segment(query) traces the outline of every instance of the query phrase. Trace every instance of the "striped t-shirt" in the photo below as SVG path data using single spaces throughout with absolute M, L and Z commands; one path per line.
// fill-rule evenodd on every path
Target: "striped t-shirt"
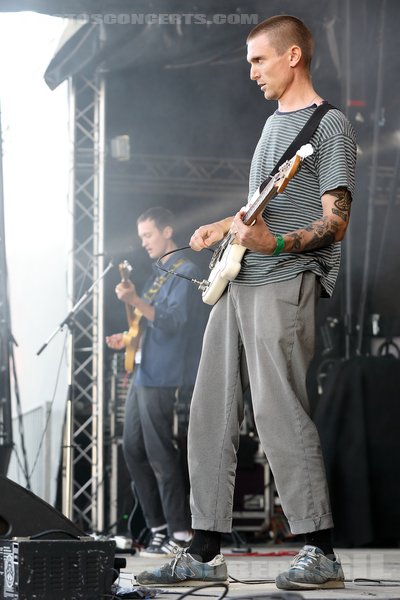
M 310 141 L 315 152 L 304 160 L 299 170 L 289 182 L 285 190 L 270 201 L 263 213 L 263 217 L 272 233 L 282 235 L 297 229 L 305 229 L 311 222 L 321 219 L 323 215 L 321 197 L 326 192 L 342 186 L 348 188 L 353 196 L 355 180 L 356 147 L 354 129 L 341 111 L 333 108 L 325 114 Z M 340 264 L 340 241 L 323 248 L 302 253 L 281 253 L 278 257 L 247 250 L 243 258 L 241 269 L 235 281 L 240 284 L 258 285 L 291 279 L 301 272 L 309 270 L 317 274 L 322 286 L 322 295 L 332 295 Z M 287 148 L 305 124 L 315 109 L 315 105 L 297 111 L 284 113 L 277 111 L 268 118 L 254 153 L 251 165 L 249 183 L 249 199 L 266 178 Z

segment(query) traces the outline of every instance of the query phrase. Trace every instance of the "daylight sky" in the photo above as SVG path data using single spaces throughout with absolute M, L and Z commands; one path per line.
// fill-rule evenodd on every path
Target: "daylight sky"
M 61 34 L 66 24 L 62 19 L 34 13 L 0 13 L 0 100 L 2 121 L 6 251 L 7 255 L 12 332 L 18 344 L 15 354 L 22 409 L 24 413 L 53 399 L 55 394 L 54 413 L 60 422 L 63 416 L 66 397 L 67 365 L 63 352 L 65 333 L 59 333 L 39 357 L 36 353 L 67 314 L 67 269 L 70 231 L 67 201 L 70 169 L 70 147 L 68 135 L 68 107 L 66 82 L 52 92 L 45 84 L 43 74 L 55 51 Z M 58 427 L 54 431 L 54 445 L 59 447 Z M 61 378 L 57 386 L 55 376 L 61 363 Z M 35 443 L 33 439 L 31 453 L 35 453 Z M 33 437 L 35 432 L 29 431 L 26 436 Z

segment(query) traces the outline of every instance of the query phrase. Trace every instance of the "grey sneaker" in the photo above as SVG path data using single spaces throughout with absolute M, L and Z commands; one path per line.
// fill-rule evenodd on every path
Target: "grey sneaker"
M 148 586 L 191 586 L 196 584 L 201 585 L 208 583 L 227 583 L 228 575 L 226 563 L 223 556 L 220 554 L 213 558 L 210 562 L 204 563 L 199 562 L 192 557 L 186 550 L 181 548 L 176 551 L 174 560 L 169 562 L 158 568 L 148 571 L 143 571 L 136 576 L 136 580 L 138 584 Z
M 306 545 L 293 560 L 289 569 L 276 577 L 276 585 L 279 589 L 290 590 L 302 589 L 331 588 L 344 588 L 344 575 L 338 554 L 335 560 L 329 560 L 320 549 L 314 546 Z

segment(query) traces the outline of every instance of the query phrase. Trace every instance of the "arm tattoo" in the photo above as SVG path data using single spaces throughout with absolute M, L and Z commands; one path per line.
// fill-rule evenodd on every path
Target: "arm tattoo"
M 293 244 L 292 251 L 297 252 L 305 252 L 325 247 L 335 242 L 335 235 L 338 229 L 337 223 L 330 221 L 327 217 L 323 217 L 320 221 L 315 222 L 306 227 L 304 231 L 310 232 L 314 233 L 312 237 L 309 241 L 305 242 L 302 234 L 298 231 L 287 235 L 293 239 Z
M 347 188 L 339 188 L 335 190 L 329 191 L 329 194 L 333 195 L 336 199 L 334 203 L 335 207 L 336 208 L 332 208 L 332 213 L 340 217 L 343 221 L 347 222 L 349 218 L 351 203 L 351 194 Z
M 298 230 L 287 234 L 287 237 L 292 238 L 292 245 L 289 251 L 296 252 L 305 252 L 327 247 L 335 242 L 337 234 L 344 226 L 340 224 L 340 220 L 325 216 L 320 219 L 310 224 L 302 230 Z M 345 223 L 349 222 L 351 202 L 351 192 L 346 188 L 340 187 L 334 190 L 331 190 L 327 193 L 334 197 L 334 206 L 331 210 L 333 214 L 340 218 Z M 313 233 L 311 239 L 306 240 L 305 232 Z
M 311 240 L 307 242 L 304 246 L 303 251 L 307 251 L 325 247 L 335 242 L 335 235 L 338 229 L 338 225 L 334 222 L 330 221 L 324 216 L 321 221 L 318 221 L 306 227 L 306 231 L 313 232 L 313 236 Z

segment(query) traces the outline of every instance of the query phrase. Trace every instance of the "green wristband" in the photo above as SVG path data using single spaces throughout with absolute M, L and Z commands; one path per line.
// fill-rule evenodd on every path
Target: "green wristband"
M 284 245 L 285 245 L 284 239 L 282 235 L 278 234 L 279 235 L 275 235 L 276 242 L 277 244 L 273 254 L 275 256 L 279 255 L 284 249 Z

